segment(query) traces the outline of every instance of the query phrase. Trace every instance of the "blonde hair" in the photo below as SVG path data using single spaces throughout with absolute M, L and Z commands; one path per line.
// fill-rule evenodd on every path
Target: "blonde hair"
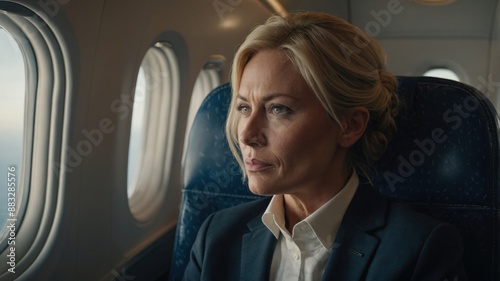
M 239 163 L 245 177 L 244 162 L 239 151 L 237 131 L 238 119 L 236 108 L 236 98 L 245 66 L 256 53 L 262 50 L 273 49 L 283 50 L 318 98 L 329 115 L 340 124 L 340 118 L 356 106 L 366 107 L 370 113 L 370 122 L 360 140 L 351 148 L 349 165 L 353 166 L 360 174 L 370 179 L 370 166 L 384 153 L 391 135 L 396 129 L 395 118 L 399 102 L 395 92 L 397 85 L 396 78 L 385 69 L 386 56 L 380 45 L 363 31 L 348 22 L 328 14 L 310 12 L 291 13 L 287 17 L 273 16 L 267 20 L 265 24 L 257 26 L 248 36 L 235 54 L 231 72 L 232 98 L 226 126 L 226 134 L 231 151 Z

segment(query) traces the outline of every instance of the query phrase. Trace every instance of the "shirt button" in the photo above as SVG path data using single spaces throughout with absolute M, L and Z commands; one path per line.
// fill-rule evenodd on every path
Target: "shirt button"
M 297 260 L 299 260 L 300 257 L 299 254 L 295 253 L 292 254 L 292 259 Z

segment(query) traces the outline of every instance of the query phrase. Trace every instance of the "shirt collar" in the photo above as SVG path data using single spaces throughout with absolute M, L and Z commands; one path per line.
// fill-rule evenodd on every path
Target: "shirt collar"
M 281 228 L 285 229 L 285 220 L 283 204 L 283 195 L 274 195 L 271 200 L 267 208 L 262 217 L 262 220 L 264 224 L 273 234 L 278 240 Z
M 313 213 L 303 220 L 309 224 L 317 237 L 326 249 L 330 249 L 333 244 L 345 213 L 359 185 L 359 179 L 354 169 L 351 177 L 343 188 L 333 197 L 319 208 Z M 278 240 L 280 232 L 287 233 L 285 226 L 285 220 L 283 204 L 283 195 L 274 195 L 262 217 L 262 221 Z

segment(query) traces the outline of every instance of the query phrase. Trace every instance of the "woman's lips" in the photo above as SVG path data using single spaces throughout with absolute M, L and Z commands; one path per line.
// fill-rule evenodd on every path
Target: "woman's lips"
M 258 159 L 252 158 L 247 158 L 245 161 L 246 170 L 250 172 L 257 172 L 269 169 L 270 168 L 272 168 L 272 164 L 268 163 Z

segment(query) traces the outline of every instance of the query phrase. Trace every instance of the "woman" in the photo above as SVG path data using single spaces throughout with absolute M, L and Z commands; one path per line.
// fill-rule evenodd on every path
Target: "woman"
M 460 236 L 453 227 L 412 211 L 403 205 L 392 203 L 378 195 L 369 184 L 369 166 L 384 153 L 390 135 L 396 130 L 394 118 L 397 112 L 396 79 L 384 69 L 385 57 L 379 45 L 358 28 L 333 16 L 316 13 L 296 13 L 283 18 L 274 16 L 250 33 L 235 55 L 232 72 L 233 95 L 226 130 L 231 149 L 241 166 L 251 192 L 269 197 L 212 214 L 204 223 L 198 234 L 185 275 L 186 280 L 464 280 L 461 264 L 462 248 Z

